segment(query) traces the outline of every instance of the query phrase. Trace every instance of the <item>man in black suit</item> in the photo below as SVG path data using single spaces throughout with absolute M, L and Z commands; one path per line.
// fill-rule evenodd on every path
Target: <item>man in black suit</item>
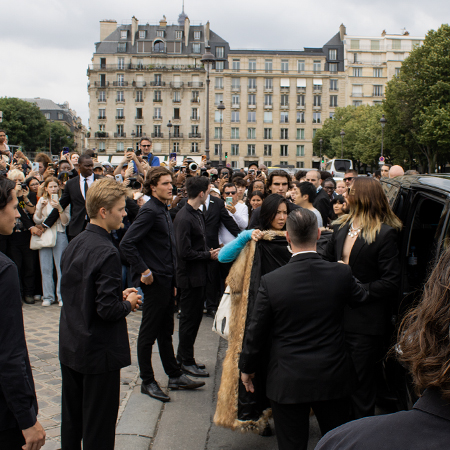
M 22 306 L 17 267 L 7 256 L 0 252 L 0 307 L 1 311 L 0 318 L 0 449 L 19 450 L 23 448 L 39 450 L 45 443 L 45 431 L 37 420 L 38 408 L 33 378 L 26 344 L 23 321 Z M 16 183 L 1 176 L 0 181 L 0 235 L 12 235 L 16 221 L 21 216 L 17 210 L 18 202 L 15 189 Z
M 333 212 L 330 198 L 326 190 L 322 186 L 321 176 L 319 170 L 312 170 L 307 172 L 306 177 L 306 181 L 311 183 L 315 186 L 317 194 L 315 199 L 313 205 L 320 213 L 322 217 L 323 226 L 326 227 L 328 223 L 328 219 L 331 218 Z
M 180 211 L 177 215 L 174 224 L 177 247 L 178 261 L 177 275 L 178 285 L 181 289 L 181 312 L 179 328 L 179 343 L 177 357 L 181 364 L 181 368 L 187 373 L 195 376 L 208 377 L 208 372 L 197 366 L 194 356 L 194 345 L 202 317 L 207 279 L 207 265 L 209 260 L 217 260 L 219 251 L 218 244 L 218 237 L 216 236 L 217 247 L 211 249 L 207 242 L 207 234 L 204 216 L 200 209 L 204 205 L 209 195 L 210 188 L 209 179 L 205 177 L 189 177 L 186 182 L 186 188 L 188 196 L 187 204 Z M 213 204 L 210 198 L 210 209 Z M 227 212 L 227 216 L 234 222 Z
M 316 252 L 316 244 L 320 235 L 315 214 L 307 209 L 299 209 L 288 215 L 286 237 L 294 254 L 288 264 L 262 277 L 258 295 L 248 323 L 239 364 L 242 381 L 247 391 L 254 392 L 252 379 L 259 376 L 254 373 L 265 337 L 270 335 L 272 339 L 267 379 L 267 395 L 271 402 L 280 450 L 307 450 L 310 407 L 314 410 L 323 434 L 349 420 L 349 398 L 354 377 L 350 358 L 346 351 L 344 333 L 342 323 L 345 304 L 357 305 L 367 299 L 367 293 L 353 277 L 350 269 L 345 264 L 324 262 Z
M 120 229 L 125 212 L 127 188 L 109 177 L 96 182 L 87 193 L 87 211 L 91 220 L 85 231 L 72 240 L 63 255 L 61 262 L 61 290 L 64 300 L 60 322 L 59 356 L 61 364 L 62 382 L 62 410 L 61 443 L 64 450 L 79 450 L 83 440 L 83 449 L 97 449 L 114 450 L 115 428 L 120 398 L 120 369 L 131 364 L 126 317 L 141 301 L 134 288 L 122 290 L 120 254 L 111 241 L 110 231 Z

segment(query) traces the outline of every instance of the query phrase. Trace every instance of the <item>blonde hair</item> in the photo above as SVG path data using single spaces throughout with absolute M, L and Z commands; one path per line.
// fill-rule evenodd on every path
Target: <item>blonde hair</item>
M 86 207 L 87 213 L 91 219 L 95 219 L 97 216 L 100 209 L 104 208 L 109 211 L 113 208 L 116 203 L 123 197 L 127 196 L 129 192 L 128 188 L 114 179 L 108 178 L 102 178 L 102 179 L 95 181 L 88 190 L 86 200 Z
M 13 181 L 19 181 L 24 182 L 25 180 L 25 176 L 22 171 L 21 171 L 18 169 L 14 169 L 10 171 L 9 171 L 7 176 L 8 178 L 9 179 Z
M 47 186 L 52 182 L 55 182 L 58 186 L 59 187 L 58 179 L 55 177 L 47 177 L 44 182 L 40 187 L 42 187 L 42 197 L 47 198 L 48 198 L 48 193 L 46 190 Z M 61 195 L 61 191 L 59 188 L 58 193 L 59 198 Z
M 379 232 L 383 223 L 399 231 L 402 227 L 402 223 L 392 211 L 379 181 L 373 178 L 365 177 L 357 177 L 354 180 L 347 199 L 350 212 L 335 220 L 332 224 L 338 224 L 341 228 L 357 219 L 358 225 L 361 229 L 361 237 L 369 244 L 375 241 L 376 236 Z

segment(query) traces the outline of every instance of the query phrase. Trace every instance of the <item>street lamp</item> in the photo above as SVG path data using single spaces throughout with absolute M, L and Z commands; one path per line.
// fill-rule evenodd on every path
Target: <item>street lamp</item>
M 222 167 L 222 133 L 223 113 L 224 109 L 225 111 L 225 106 L 223 103 L 223 101 L 220 101 L 220 105 L 219 103 L 218 108 L 220 115 L 220 134 L 219 139 L 220 137 L 219 152 L 219 166 Z
M 341 138 L 341 159 L 343 158 L 344 146 L 344 138 L 345 134 L 344 130 L 341 130 L 340 134 Z
M 205 67 L 207 76 L 206 79 L 206 122 L 205 127 L 206 125 L 205 134 L 205 150 L 207 159 L 206 163 L 210 164 L 209 136 L 209 98 L 210 76 L 210 70 L 212 70 L 212 66 L 215 59 L 213 54 L 210 51 L 210 45 L 205 47 L 206 52 L 203 55 L 201 61 Z
M 323 140 L 321 137 L 319 140 L 320 148 L 320 152 L 319 156 L 320 160 L 319 165 L 320 163 L 320 168 L 322 171 L 322 148 Z
M 169 119 L 168 125 L 167 123 L 167 126 L 169 130 L 169 135 L 168 133 L 169 141 L 169 153 L 168 160 L 170 163 L 170 155 L 171 151 L 170 144 L 171 133 L 171 129 L 173 125 Z
M 381 120 L 380 118 L 380 122 L 382 131 L 381 148 L 381 157 L 383 157 L 383 153 L 384 135 L 384 128 L 386 124 L 387 120 L 386 121 L 385 117 L 383 113 Z
M 134 142 L 135 136 L 136 138 L 136 134 L 134 130 L 134 128 L 131 133 L 132 141 L 132 145 L 133 151 L 135 151 Z

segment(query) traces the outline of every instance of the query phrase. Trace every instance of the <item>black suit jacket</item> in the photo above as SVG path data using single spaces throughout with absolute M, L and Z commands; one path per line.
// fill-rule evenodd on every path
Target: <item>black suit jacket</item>
M 71 215 L 68 227 L 68 235 L 72 237 L 76 236 L 84 230 L 86 215 L 87 215 L 85 201 L 80 189 L 80 175 L 76 177 L 68 180 L 63 191 L 60 201 L 62 208 L 65 209 L 70 203 L 71 207 Z M 56 221 L 59 217 L 59 213 L 57 209 L 53 209 L 50 214 L 44 222 L 44 225 L 50 228 Z M 94 181 L 100 177 L 98 175 L 94 175 Z
M 328 218 L 331 218 L 333 211 L 330 198 L 327 192 L 322 188 L 317 194 L 316 198 L 313 204 L 314 208 L 318 210 L 322 216 L 323 226 L 326 227 L 328 223 Z
M 368 304 L 354 310 L 346 309 L 345 316 L 345 329 L 349 332 L 368 335 L 381 335 L 386 332 L 392 307 L 398 293 L 400 278 L 400 268 L 397 241 L 397 232 L 391 227 L 383 223 L 381 229 L 373 243 L 369 244 L 359 236 L 355 242 L 350 255 L 349 262 L 353 275 L 369 290 L 370 300 Z M 338 261 L 342 259 L 342 253 L 344 242 L 350 226 L 347 225 L 340 229 L 336 227 L 326 248 L 324 258 L 330 261 Z
M 348 304 L 357 305 L 367 299 L 367 293 L 353 277 L 350 268 L 346 265 L 324 261 L 317 253 L 306 253 L 293 256 L 288 264 L 262 277 L 258 294 L 249 321 L 244 340 L 239 367 L 242 372 L 251 373 L 255 372 L 265 336 L 271 335 L 272 341 L 267 380 L 267 397 L 279 403 L 289 404 L 336 399 L 350 394 L 354 379 L 353 367 L 349 356 L 346 352 L 343 325 L 344 306 Z

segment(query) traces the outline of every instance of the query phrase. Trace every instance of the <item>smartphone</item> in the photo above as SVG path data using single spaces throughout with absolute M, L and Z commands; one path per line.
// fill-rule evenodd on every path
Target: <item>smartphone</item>
M 63 155 L 65 155 L 69 153 L 70 151 L 69 147 L 63 147 Z
M 177 157 L 177 153 L 175 152 L 173 152 L 169 154 L 169 161 L 175 159 L 175 161 Z
M 222 173 L 221 176 L 223 178 L 229 178 L 229 174 L 227 173 Z
M 183 188 L 177 188 L 177 195 L 181 194 L 183 190 L 181 189 Z
M 58 194 L 51 194 L 51 199 L 54 201 L 58 201 L 59 199 Z
M 127 152 L 134 152 L 134 151 L 133 147 L 127 147 Z
M 121 183 L 123 183 L 123 178 L 121 174 L 117 174 L 116 176 L 115 174 L 115 180 Z
M 49 163 L 48 166 L 48 168 L 53 169 L 53 163 Z
M 254 175 L 255 174 L 255 170 L 251 169 L 250 171 L 249 169 L 249 174 L 250 174 Z
M 60 160 L 59 159 L 58 155 L 52 155 L 51 157 L 53 162 L 56 163 Z
M 259 169 L 256 173 L 257 176 L 261 175 L 261 171 Z
M 231 206 L 233 201 L 233 198 L 231 197 L 226 197 L 226 205 L 227 205 Z
M 32 165 L 32 171 L 37 172 L 39 171 L 39 163 L 37 162 L 33 162 Z

